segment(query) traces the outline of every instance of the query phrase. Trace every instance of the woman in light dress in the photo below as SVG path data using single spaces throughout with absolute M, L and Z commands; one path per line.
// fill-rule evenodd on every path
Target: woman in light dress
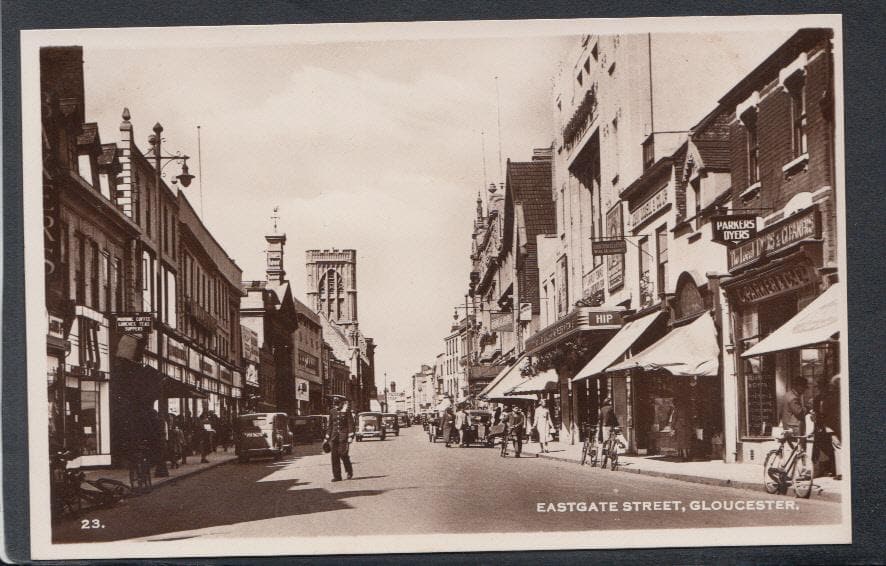
M 551 420 L 549 411 L 546 407 L 546 400 L 541 400 L 535 412 L 533 426 L 537 431 L 541 450 L 544 454 L 549 452 L 547 445 L 551 440 L 551 431 L 553 424 Z

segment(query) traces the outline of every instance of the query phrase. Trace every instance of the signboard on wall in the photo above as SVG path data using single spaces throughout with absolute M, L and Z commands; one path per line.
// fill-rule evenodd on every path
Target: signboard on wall
M 513 312 L 509 311 L 494 311 L 490 313 L 490 329 L 495 332 L 513 332 Z
M 519 308 L 519 321 L 524 322 L 531 322 L 532 318 L 532 303 L 520 303 Z
M 728 250 L 728 269 L 731 271 L 751 263 L 764 255 L 777 251 L 805 239 L 819 238 L 821 233 L 820 219 L 817 209 L 812 208 L 766 229 L 750 240 L 734 248 Z
M 618 254 L 609 254 L 606 258 L 606 262 L 608 277 L 608 284 L 610 291 L 620 288 L 624 283 L 624 273 L 626 244 L 625 251 Z M 623 216 L 621 203 L 618 203 L 609 210 L 606 215 L 606 232 L 609 237 L 619 237 L 623 236 Z M 621 241 L 626 242 L 623 238 Z
M 635 228 L 653 216 L 664 208 L 668 204 L 667 195 L 667 184 L 654 194 L 635 209 L 631 211 L 631 226 Z
M 295 396 L 298 401 L 310 401 L 309 392 L 309 381 L 299 378 L 295 378 Z
M 604 239 L 602 240 L 592 240 L 592 255 L 597 256 L 622 255 L 626 253 L 627 249 L 627 244 L 625 239 Z
M 732 244 L 736 245 L 749 240 L 755 236 L 757 232 L 757 219 L 756 215 L 750 214 L 735 214 L 731 215 L 712 216 L 711 220 L 712 230 L 712 241 L 717 243 L 726 244 Z

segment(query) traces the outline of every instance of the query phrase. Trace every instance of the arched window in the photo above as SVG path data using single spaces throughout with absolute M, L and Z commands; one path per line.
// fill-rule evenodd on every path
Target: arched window
M 318 289 L 320 310 L 326 314 L 328 318 L 337 319 L 341 318 L 344 302 L 344 289 L 342 277 L 335 269 L 328 269 L 322 276 L 320 280 Z

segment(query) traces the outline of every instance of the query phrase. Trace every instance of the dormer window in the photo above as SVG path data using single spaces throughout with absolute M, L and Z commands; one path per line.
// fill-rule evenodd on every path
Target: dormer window
M 655 157 L 654 144 L 654 136 L 650 135 L 643 143 L 642 149 L 643 169 L 645 171 L 654 164 Z

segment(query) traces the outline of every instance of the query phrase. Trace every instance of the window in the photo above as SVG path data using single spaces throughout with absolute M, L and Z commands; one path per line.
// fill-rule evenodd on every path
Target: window
M 90 276 L 89 280 L 90 284 L 90 307 L 96 309 L 100 309 L 100 304 L 99 297 L 100 293 L 99 258 L 99 252 L 98 245 L 94 242 L 92 242 L 90 247 L 91 251 L 90 266 Z
M 112 281 L 110 269 L 110 254 L 106 251 L 101 252 L 101 282 L 103 287 L 104 297 L 104 310 L 109 313 L 112 309 Z
M 115 285 L 114 300 L 115 310 L 118 312 L 124 312 L 123 302 L 124 304 L 124 278 L 121 260 L 118 258 L 114 258 L 114 269 Z
M 649 249 L 649 241 L 647 236 L 640 240 L 638 245 L 639 255 L 639 288 L 640 304 L 641 308 L 653 303 L 654 290 L 650 272 L 651 255 Z
M 806 102 L 806 87 L 803 75 L 799 75 L 786 84 L 791 97 L 792 144 L 793 157 L 796 158 L 807 152 L 807 125 Z
M 643 169 L 644 171 L 653 165 L 655 157 L 654 144 L 654 137 L 650 135 L 647 139 L 643 144 L 643 150 L 642 154 L 643 162 Z
M 668 287 L 667 284 L 668 269 L 667 271 L 668 259 L 668 250 L 667 227 L 665 224 L 656 231 L 657 251 L 657 287 L 660 293 L 666 292 Z
M 150 187 L 146 186 L 145 188 L 146 200 L 145 206 L 146 218 L 146 224 L 145 226 L 148 237 L 152 237 L 152 224 L 151 211 L 152 207 L 151 196 L 151 192 Z
M 760 180 L 759 157 L 759 145 L 757 127 L 757 113 L 754 111 L 749 111 L 742 118 L 746 128 L 748 162 L 748 186 L 752 185 L 756 183 Z
M 85 258 L 86 254 L 85 239 L 80 233 L 75 236 L 76 240 L 77 257 L 75 261 L 75 301 L 79 304 L 85 304 L 86 297 L 85 280 L 85 271 L 86 267 Z

